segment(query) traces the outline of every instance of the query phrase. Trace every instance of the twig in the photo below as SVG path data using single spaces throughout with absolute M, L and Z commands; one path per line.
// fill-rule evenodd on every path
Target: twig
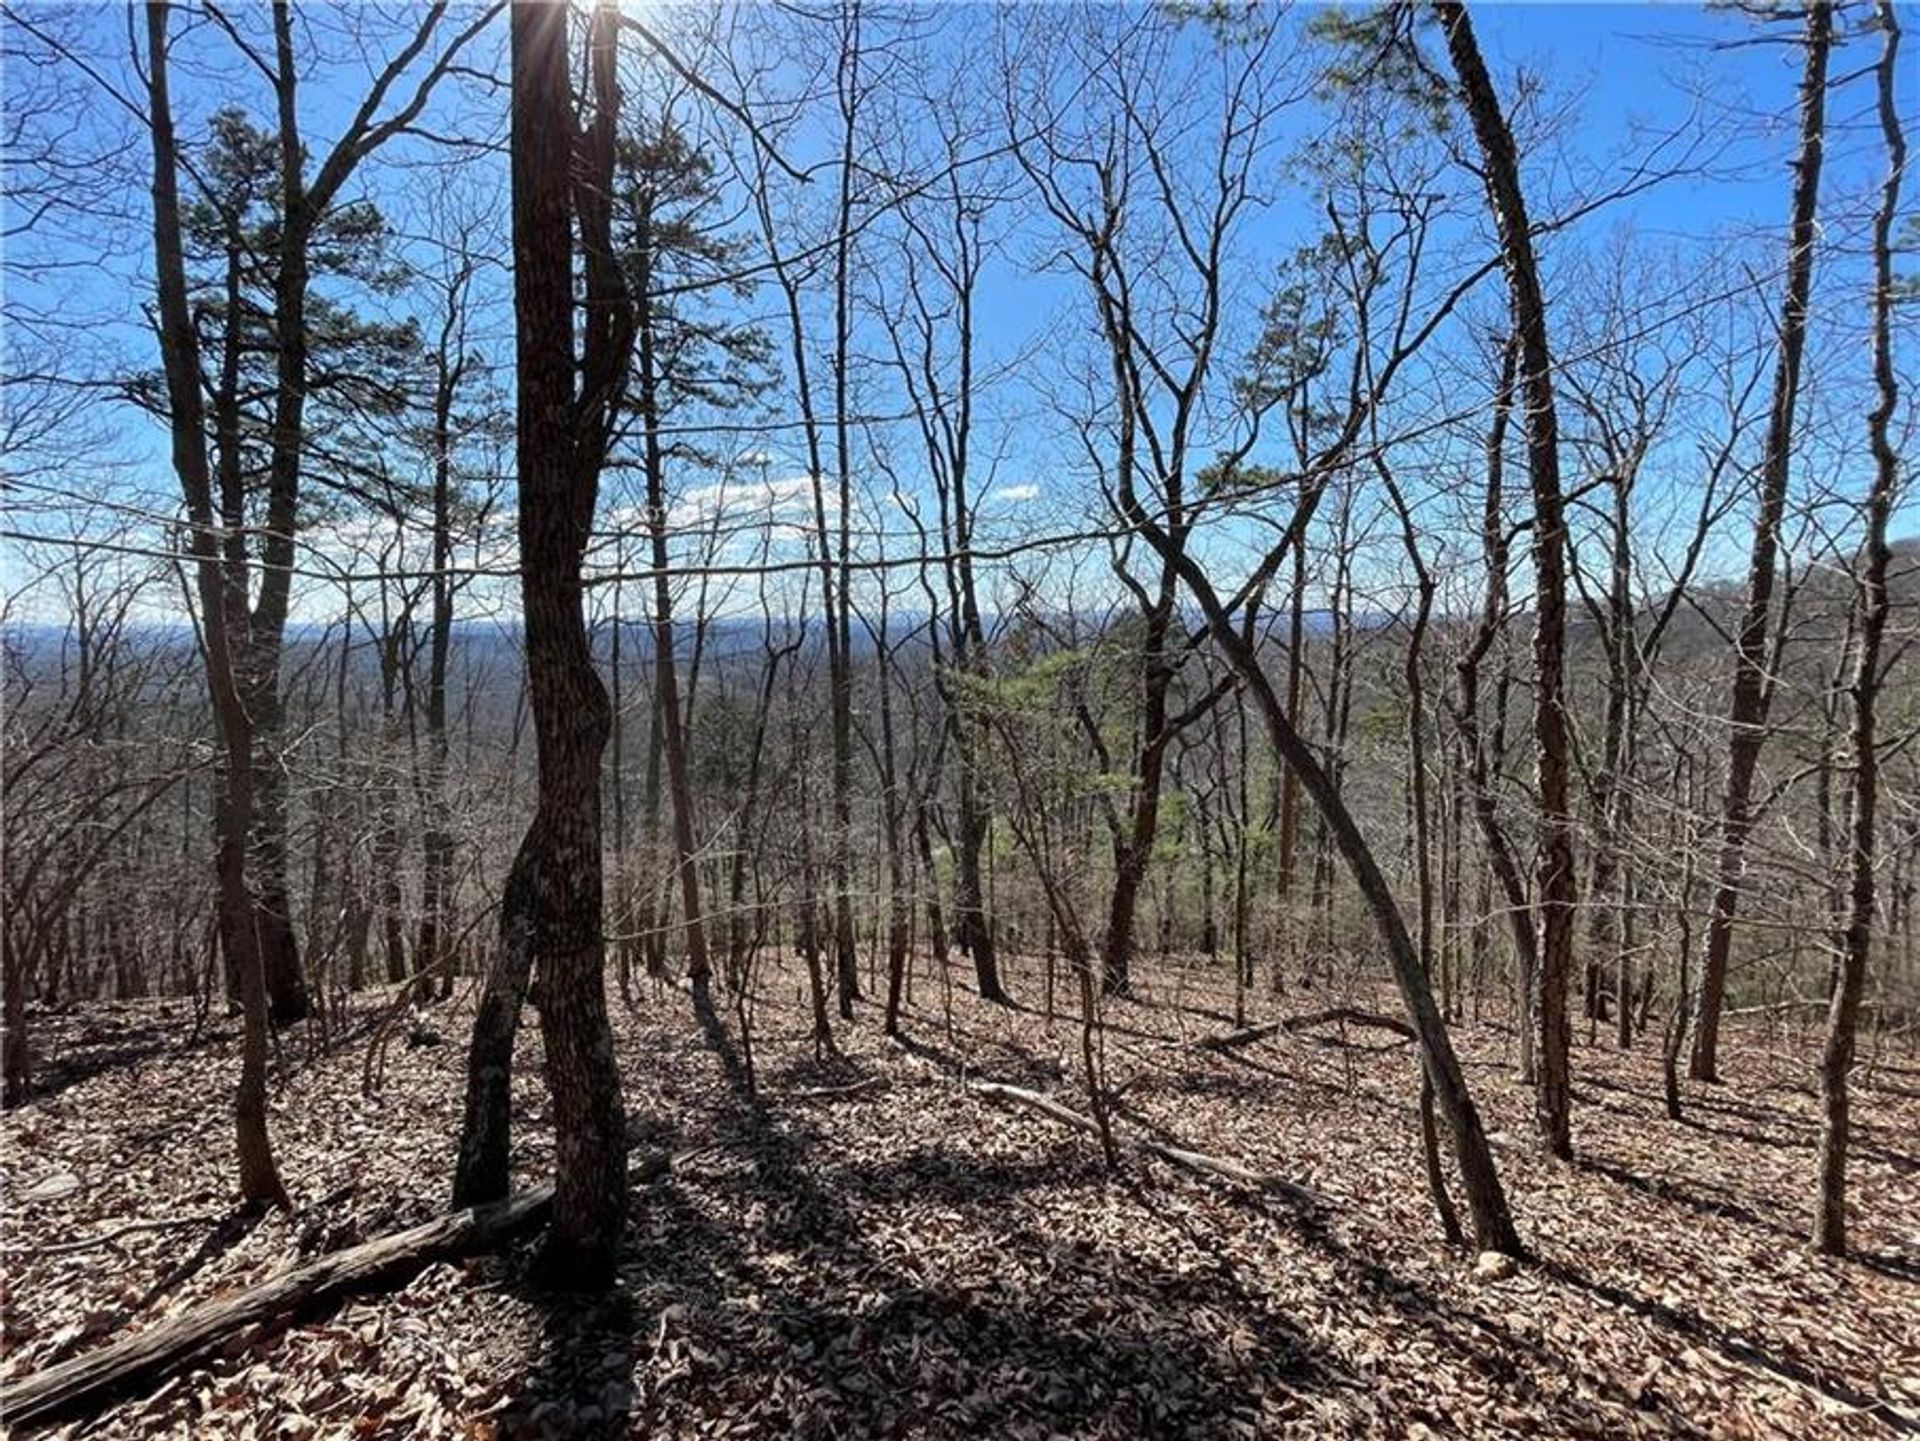
M 1406 1039 L 1414 1039 L 1414 1032 L 1409 1024 L 1396 1018 L 1347 1006 L 1336 1006 L 1312 1013 L 1246 1027 L 1223 1035 L 1205 1038 L 1192 1044 L 1195 1048 L 1222 1051 L 1249 1044 L 1281 1032 L 1291 1033 L 1334 1022 L 1386 1030 Z
M 887 1077 L 876 1074 L 846 1085 L 800 1089 L 786 1093 L 790 1099 L 806 1100 L 832 1098 L 853 1095 L 883 1087 L 887 1081 Z
M 102 1235 L 52 1245 L 16 1249 L 8 1248 L 12 1254 L 21 1257 L 40 1257 L 72 1254 L 113 1244 L 130 1234 L 210 1224 L 224 1219 L 224 1213 L 206 1213 L 154 1220 L 132 1221 Z

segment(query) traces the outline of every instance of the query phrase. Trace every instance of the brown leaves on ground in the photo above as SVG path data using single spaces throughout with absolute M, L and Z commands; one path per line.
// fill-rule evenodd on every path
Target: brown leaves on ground
M 1556 1165 L 1537 1153 L 1504 1022 L 1462 1023 L 1456 1032 L 1535 1261 L 1506 1276 L 1440 1244 L 1421 1180 L 1412 1050 L 1380 1032 L 1323 1027 L 1216 1054 L 1183 1043 L 1227 1030 L 1230 997 L 1198 973 L 1166 969 L 1108 1010 L 1111 1083 L 1123 1089 L 1121 1127 L 1297 1180 L 1329 1198 L 1318 1210 L 1140 1161 L 1109 1177 L 1092 1139 L 964 1093 L 941 1068 L 1036 1086 L 1081 1109 L 1072 1022 L 981 1005 L 957 990 L 950 1027 L 928 974 L 907 1017 L 918 1060 L 884 1046 L 872 1010 L 839 1034 L 845 1062 L 815 1066 L 794 974 L 770 972 L 755 1027 L 760 1102 L 745 1098 L 736 1037 L 717 1051 L 679 991 L 661 990 L 616 1020 L 632 1117 L 682 1160 L 669 1180 L 639 1192 L 619 1287 L 597 1300 L 545 1295 L 529 1283 L 524 1252 L 430 1270 L 399 1293 L 361 1300 L 274 1338 L 251 1338 L 74 1434 L 118 1436 L 674 1436 L 1873 1435 L 1920 1428 L 1920 1070 L 1911 1051 L 1869 1052 L 1856 1082 L 1855 1261 L 1823 1261 L 1804 1247 L 1816 1131 L 1809 1038 L 1743 1032 L 1726 1060 L 1729 1086 L 1692 1089 L 1684 1124 L 1663 1118 L 1654 1048 L 1576 1050 L 1576 1165 Z M 12 1379 L 313 1255 L 426 1217 L 445 1206 L 461 1094 L 465 1009 L 443 1006 L 428 1021 L 454 1044 L 392 1048 L 383 1092 L 361 1094 L 370 996 L 355 1011 L 359 1034 L 316 1056 L 302 1033 L 286 1036 L 274 1134 L 299 1213 L 247 1222 L 229 1208 L 231 1025 L 196 1040 L 179 1006 L 105 1006 L 39 1019 L 39 1037 L 64 1087 L 5 1118 L 5 1376 Z M 529 1024 L 522 1038 L 516 1165 L 529 1181 L 549 1163 L 537 1033 Z M 1257 1002 L 1268 1015 L 1325 1005 L 1321 992 Z M 1041 995 L 1039 975 L 1018 967 L 1018 995 Z

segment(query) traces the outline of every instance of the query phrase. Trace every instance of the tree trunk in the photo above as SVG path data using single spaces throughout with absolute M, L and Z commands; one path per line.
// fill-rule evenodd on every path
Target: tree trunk
M 437 358 L 432 434 L 433 458 L 432 582 L 425 712 L 427 755 L 423 786 L 426 817 L 422 833 L 422 913 L 415 951 L 423 975 L 418 1000 L 431 999 L 430 971 L 439 971 L 442 986 L 450 986 L 454 963 L 444 950 L 450 943 L 454 843 L 448 794 L 447 676 L 454 611 L 452 562 L 452 414 L 457 388 L 465 367 L 465 354 L 456 353 L 465 333 L 460 324 L 460 306 L 470 271 L 467 267 L 451 290 Z
M 1291 769 L 1283 767 L 1280 782 L 1277 891 L 1285 944 L 1273 963 L 1273 990 L 1280 991 L 1287 962 L 1299 959 L 1291 954 L 1297 943 L 1294 911 L 1297 873 L 1299 779 Z M 1285 705 L 1287 724 L 1300 731 L 1304 690 L 1306 630 L 1305 626 L 1306 552 L 1303 536 L 1295 541 L 1289 598 L 1288 641 Z
M 554 1187 L 542 1184 L 483 1208 L 461 1208 L 414 1227 L 353 1246 L 281 1272 L 256 1285 L 210 1301 L 183 1314 L 15 1382 L 0 1391 L 0 1421 L 15 1427 L 35 1426 L 64 1417 L 91 1414 L 112 1395 L 169 1374 L 208 1355 L 236 1332 L 285 1324 L 301 1314 L 321 1310 L 345 1296 L 397 1287 L 438 1261 L 488 1250 L 541 1225 L 553 1209 Z M 671 1164 L 664 1154 L 650 1152 L 635 1161 L 629 1173 L 635 1182 L 649 1182 L 667 1173 Z
M 637 401 L 642 423 L 649 540 L 653 569 L 654 670 L 657 723 L 660 729 L 672 809 L 675 867 L 680 884 L 685 940 L 687 974 L 697 998 L 706 994 L 710 984 L 709 947 L 700 893 L 695 815 L 680 697 L 667 525 L 666 458 L 660 428 L 656 319 L 646 292 L 649 276 L 643 270 L 637 296 Z
M 1483 893 L 1489 888 L 1489 876 L 1498 883 L 1510 929 L 1520 993 L 1524 999 L 1536 970 L 1536 939 L 1530 920 L 1531 908 L 1526 885 L 1514 847 L 1499 816 L 1494 777 L 1499 773 L 1505 710 L 1505 683 L 1500 687 L 1495 736 L 1490 740 L 1483 731 L 1480 702 L 1482 666 L 1503 625 L 1507 604 L 1506 580 L 1509 550 L 1504 504 L 1504 454 L 1517 360 L 1517 346 L 1511 339 L 1502 347 L 1502 361 L 1485 448 L 1486 482 L 1482 511 L 1482 565 L 1486 575 L 1479 622 L 1471 642 L 1455 663 L 1455 692 L 1448 702 L 1464 753 L 1461 780 L 1471 798 L 1472 814 L 1486 854 L 1487 870 L 1479 878 Z M 1530 1027 L 1521 1025 L 1521 1074 L 1530 1085 L 1536 1077 Z M 1475 928 L 1476 959 L 1486 945 L 1486 928 L 1482 923 Z
M 728 984 L 741 993 L 745 987 L 750 938 L 758 934 L 763 924 L 757 920 L 750 930 L 747 915 L 747 882 L 750 861 L 757 867 L 759 851 L 757 821 L 768 728 L 781 661 L 798 649 L 798 641 L 776 649 L 771 643 L 772 621 L 768 618 L 768 637 L 758 699 L 754 716 L 744 794 L 736 821 L 736 838 L 730 862 L 728 928 Z
M 1172 625 L 1175 584 L 1172 570 L 1163 568 L 1163 579 L 1153 607 L 1147 614 L 1142 644 L 1140 745 L 1134 761 L 1128 820 L 1113 833 L 1114 878 L 1102 956 L 1101 988 L 1108 995 L 1126 995 L 1131 989 L 1130 968 L 1138 900 L 1150 866 L 1157 835 L 1166 750 L 1172 738 L 1169 727 L 1168 698 L 1175 672 L 1165 653 Z
M 1537 1123 L 1551 1155 L 1571 1158 L 1568 993 L 1577 898 L 1567 725 L 1564 703 L 1566 544 L 1552 359 L 1546 315 L 1514 143 L 1463 3 L 1438 3 L 1434 8 L 1446 33 L 1450 57 L 1483 159 L 1482 175 L 1501 241 L 1517 349 L 1533 510 L 1531 545 L 1534 568 L 1534 731 L 1538 820 L 1534 873 L 1536 1092 Z
M 1298 774 L 1303 790 L 1325 818 L 1335 845 L 1351 870 L 1382 939 L 1397 986 L 1406 1006 L 1454 1146 L 1477 1249 L 1519 1254 L 1521 1246 L 1480 1117 L 1395 896 L 1370 847 L 1310 746 L 1292 726 L 1251 644 L 1239 634 L 1198 562 L 1178 549 L 1128 490 L 1123 493 L 1126 518 L 1157 552 L 1169 559 L 1203 612 L 1215 643 L 1247 684 L 1281 760 Z
M 235 1098 L 236 1141 L 241 1195 L 250 1204 L 288 1205 L 273 1155 L 267 1124 L 267 1001 L 255 923 L 257 911 L 246 875 L 247 839 L 253 827 L 252 732 L 233 657 L 231 576 L 222 559 L 214 513 L 212 477 L 207 458 L 198 341 L 191 314 L 186 283 L 177 178 L 178 158 L 171 110 L 168 62 L 170 7 L 165 0 L 151 0 L 146 25 L 158 325 L 169 406 L 173 463 L 189 513 L 189 548 L 194 556 L 206 674 L 221 746 L 222 774 L 215 806 L 217 901 L 222 950 L 236 979 L 244 1018 L 241 1072 Z
M 389 619 L 380 641 L 381 657 L 382 710 L 376 781 L 377 816 L 371 853 L 388 983 L 403 983 L 410 974 L 404 926 L 404 893 L 401 880 L 400 781 L 400 754 L 403 729 L 398 702 L 406 631 L 411 625 L 410 612 L 404 611 L 399 617 Z
M 528 683 L 535 725 L 538 784 L 536 811 L 511 868 L 501 902 L 501 966 L 492 978 L 470 1061 L 469 1128 L 462 1144 L 460 1176 L 481 1172 L 481 1146 L 507 1126 L 487 1090 L 510 1066 L 512 992 L 537 962 L 539 1015 L 554 1118 L 556 1161 L 554 1216 L 542 1267 L 556 1284 L 585 1287 L 610 1285 L 626 1219 L 624 1110 L 605 997 L 600 764 L 611 726 L 610 703 L 592 660 L 584 617 L 581 566 L 594 515 L 609 426 L 631 351 L 632 311 L 608 243 L 608 211 L 618 97 L 614 72 L 615 15 L 609 7 L 595 9 L 589 45 L 594 118 L 580 137 L 576 177 L 564 7 L 517 0 L 511 10 L 512 96 L 511 156 L 517 335 L 517 422 L 518 524 Z M 575 395 L 569 180 L 586 258 L 588 309 L 580 396 Z M 482 1040 L 497 1048 L 503 1030 L 509 1050 L 485 1054 Z
M 4 1013 L 0 1017 L 0 1051 L 5 1052 L 0 1068 L 4 1073 L 4 1089 L 0 1093 L 0 1108 L 11 1109 L 24 1103 L 32 1091 L 32 1064 L 26 1014 L 27 984 L 25 960 L 15 943 L 12 928 L 0 922 L 0 976 L 4 982 Z
M 1697 1081 L 1718 1080 L 1718 1043 L 1735 919 L 1754 817 L 1752 809 L 1754 778 L 1765 737 L 1772 690 L 1766 667 L 1779 539 L 1786 502 L 1816 239 L 1817 205 L 1824 144 L 1824 107 L 1834 10 L 1827 0 L 1813 0 L 1806 11 L 1804 67 L 1800 90 L 1800 143 L 1794 166 L 1788 252 L 1771 409 L 1761 465 L 1759 504 L 1749 563 L 1746 603 L 1738 632 L 1728 716 L 1729 739 L 1726 787 L 1721 812 L 1718 867 L 1709 912 L 1689 1073 Z
M 1890 164 L 1873 223 L 1873 370 L 1878 398 L 1868 418 L 1875 472 L 1867 501 L 1866 535 L 1858 598 L 1859 624 L 1851 692 L 1853 715 L 1851 748 L 1853 780 L 1849 904 L 1840 941 L 1839 974 L 1830 999 L 1827 1036 L 1819 1071 L 1824 1124 L 1819 1151 L 1818 1199 L 1813 1239 L 1816 1250 L 1835 1255 L 1847 1254 L 1846 1174 L 1850 1137 L 1849 1075 L 1854 1061 L 1860 1004 L 1871 954 L 1875 913 L 1879 760 L 1876 743 L 1877 703 L 1882 681 L 1882 650 L 1890 609 L 1887 581 L 1891 558 L 1887 532 L 1899 490 L 1899 462 L 1889 434 L 1900 396 L 1892 352 L 1891 320 L 1893 308 L 1892 229 L 1897 215 L 1906 150 L 1896 97 L 1895 68 L 1901 32 L 1892 0 L 1877 0 L 1875 15 L 1885 37 L 1877 69 L 1878 112 Z
M 981 797 L 975 752 L 981 741 L 977 735 L 967 745 L 959 747 L 963 754 L 959 764 L 958 843 L 955 888 L 954 941 L 973 961 L 979 995 L 990 1003 L 1007 1004 L 1010 999 L 1000 979 L 995 939 L 985 897 L 985 844 L 992 819 Z

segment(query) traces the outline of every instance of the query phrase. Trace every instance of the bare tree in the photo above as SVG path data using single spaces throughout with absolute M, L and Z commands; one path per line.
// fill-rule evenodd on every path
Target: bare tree
M 1727 769 L 1720 817 L 1718 857 L 1706 931 L 1689 1069 L 1693 1080 L 1717 1080 L 1720 1028 L 1734 928 L 1754 820 L 1754 777 L 1765 740 L 1775 681 L 1768 665 L 1774 621 L 1779 547 L 1791 468 L 1817 236 L 1817 212 L 1824 144 L 1827 71 L 1834 27 L 1834 7 L 1825 0 L 1812 0 L 1805 10 L 1798 152 L 1794 161 L 1787 253 L 1770 414 L 1760 463 L 1759 499 L 1748 568 L 1745 605 L 1738 627 L 1727 717 Z
M 536 809 L 510 871 L 501 905 L 501 958 L 489 978 L 471 1045 L 466 1117 L 455 1184 L 456 1204 L 494 1200 L 506 1192 L 509 1091 L 513 1034 L 534 964 L 556 1138 L 556 1192 L 544 1263 L 555 1280 L 582 1287 L 609 1285 L 626 1218 L 626 1123 L 605 998 L 600 764 L 610 728 L 608 695 L 593 664 L 583 612 L 581 570 L 615 415 L 626 385 L 635 329 L 634 307 L 611 242 L 611 207 L 619 97 L 615 72 L 616 15 L 610 3 L 595 7 L 587 37 L 592 112 L 577 138 L 568 70 L 567 7 L 519 0 L 511 7 L 513 225 L 518 353 L 518 462 L 521 593 L 539 775 Z M 575 221 L 584 258 L 586 318 L 582 351 L 576 361 L 572 265 Z
M 426 758 L 415 771 L 423 811 L 421 909 L 416 951 L 421 999 L 428 997 L 437 970 L 443 994 L 450 990 L 459 952 L 453 943 L 455 838 L 448 786 L 449 736 L 448 684 L 457 596 L 466 581 L 454 569 L 457 523 L 462 506 L 456 460 L 461 424 L 460 407 L 463 390 L 471 386 L 478 359 L 470 340 L 477 261 L 471 232 L 461 226 L 433 282 L 440 322 L 431 358 L 432 382 L 429 439 L 431 469 L 431 582 L 424 706 Z
M 1550 1152 L 1561 1159 L 1571 1159 L 1568 987 L 1571 972 L 1577 890 L 1573 849 L 1574 824 L 1565 697 L 1566 534 L 1552 357 L 1545 306 L 1514 140 L 1482 58 L 1465 4 L 1439 3 L 1433 8 L 1445 32 L 1454 72 L 1482 156 L 1482 176 L 1499 235 L 1509 289 L 1533 508 L 1530 540 L 1534 572 L 1534 743 L 1538 814 L 1533 897 L 1535 938 L 1532 985 L 1537 1122 Z
M 1177 428 L 1154 439 L 1154 466 L 1113 466 L 1110 497 L 1116 513 L 1176 574 L 1200 608 L 1214 644 L 1243 680 L 1266 725 L 1270 742 L 1326 822 L 1333 848 L 1347 862 L 1378 929 L 1454 1142 L 1476 1242 L 1484 1250 L 1517 1252 L 1519 1244 L 1487 1140 L 1415 945 L 1387 877 L 1327 768 L 1297 730 L 1261 662 L 1248 622 L 1235 622 L 1302 538 L 1320 494 L 1348 458 L 1384 388 L 1467 287 L 1458 288 L 1422 325 L 1411 322 L 1406 298 L 1388 329 L 1392 354 L 1374 357 L 1366 316 L 1385 262 L 1372 246 L 1353 257 L 1364 276 L 1355 298 L 1361 317 L 1348 412 L 1306 470 L 1296 511 L 1240 593 L 1224 599 L 1174 527 L 1186 525 L 1162 489 L 1144 487 L 1183 474 L 1186 437 L 1178 423 L 1192 411 L 1211 365 L 1207 350 L 1220 303 L 1219 269 L 1234 217 L 1247 205 L 1260 118 L 1278 97 L 1251 79 L 1231 89 L 1241 110 L 1217 122 L 1218 157 L 1206 172 L 1217 188 L 1196 211 L 1180 201 L 1176 170 L 1158 150 L 1147 94 L 1120 85 L 1118 123 L 1087 168 L 1094 198 L 1084 203 L 1061 187 L 1064 133 L 1039 124 L 1036 157 L 1024 160 L 1052 214 L 1083 246 L 1075 267 L 1089 288 L 1120 404 L 1139 414 L 1145 385 L 1163 386 Z M 1201 352 L 1176 369 L 1169 363 L 1189 348 L 1176 332 L 1171 355 L 1156 355 L 1146 343 L 1131 272 L 1116 258 L 1116 226 L 1127 177 L 1119 135 L 1143 154 L 1147 192 L 1160 198 L 1176 255 L 1191 269 L 1199 299 L 1187 332 L 1201 336 Z M 1239 64 L 1256 63 L 1276 33 L 1264 24 L 1242 39 Z M 1229 478 L 1246 457 L 1247 441 L 1217 464 Z M 1278 403 L 1269 389 L 1263 403 Z
M 892 304 L 884 306 L 887 342 L 924 452 L 937 512 L 940 588 L 925 587 L 929 603 L 944 619 L 946 665 L 934 672 L 945 706 L 954 772 L 956 848 L 952 941 L 972 960 L 979 995 L 998 1004 L 1009 999 L 1000 975 L 993 922 L 987 911 L 984 860 L 992 814 L 977 752 L 984 739 L 958 695 L 968 681 L 989 675 L 989 650 L 973 543 L 981 497 L 976 472 L 980 458 L 975 308 L 983 271 L 995 247 L 987 220 L 1000 191 L 990 182 L 971 180 L 963 161 L 966 133 L 956 112 L 958 97 L 929 97 L 928 108 L 940 129 L 940 181 L 916 204 L 905 206 L 899 272 L 890 285 Z M 949 684 L 946 666 L 963 678 Z
M 1901 391 L 1893 357 L 1892 316 L 1895 300 L 1891 236 L 1899 205 L 1906 153 L 1896 82 L 1896 64 L 1901 33 L 1894 3 L 1877 0 L 1874 16 L 1884 36 L 1875 70 L 1878 117 L 1889 163 L 1872 226 L 1872 362 L 1876 399 L 1867 421 L 1875 472 L 1865 501 L 1866 529 L 1856 602 L 1858 619 L 1850 687 L 1852 798 L 1848 899 L 1819 1078 L 1825 1120 L 1819 1151 L 1819 1183 L 1813 1242 L 1818 1251 L 1842 1256 L 1847 1253 L 1846 1176 L 1851 1124 L 1849 1087 L 1863 990 L 1872 953 L 1876 908 L 1880 773 L 1877 708 L 1884 681 L 1883 646 L 1890 610 L 1888 525 L 1900 495 L 1900 464 L 1890 434 Z

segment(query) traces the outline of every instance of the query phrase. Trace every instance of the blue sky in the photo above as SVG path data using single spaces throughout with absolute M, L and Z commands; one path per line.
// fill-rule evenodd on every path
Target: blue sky
M 1512 102 L 1523 70 L 1542 81 L 1529 115 L 1554 116 L 1553 133 L 1529 153 L 1527 181 L 1536 218 L 1618 182 L 1661 136 L 1692 125 L 1690 174 L 1614 204 L 1541 242 L 1560 333 L 1578 335 L 1591 267 L 1608 251 L 1631 251 L 1655 292 L 1723 269 L 1731 284 L 1750 275 L 1764 315 L 1785 207 L 1800 53 L 1740 15 L 1691 5 L 1504 4 L 1475 7 L 1475 21 L 1502 91 Z M 145 257 L 144 154 L 124 112 L 100 82 L 130 87 L 124 12 L 101 4 L 66 10 L 42 3 L 26 13 L 70 40 L 95 75 L 60 74 L 72 103 L 58 128 L 68 152 L 97 154 L 95 214 L 14 235 L 8 257 L 9 371 L 48 365 L 94 375 L 154 363 L 140 314 L 151 287 Z M 1078 284 L 1041 266 L 1060 241 L 1029 200 L 1016 195 L 1004 215 L 1005 244 L 982 289 L 982 359 L 997 378 L 984 403 L 994 422 L 983 440 L 998 462 L 986 490 L 987 531 L 1003 539 L 1072 528 L 1088 519 L 1093 491 L 1057 412 L 1086 351 L 1088 315 Z M 1883 166 L 1866 82 L 1851 78 L 1833 89 L 1823 210 L 1830 244 L 1816 289 L 1816 354 L 1835 354 L 1833 386 L 1808 398 L 1837 419 L 1853 412 L 1864 298 L 1858 255 L 1848 254 Z M 68 486 L 138 509 L 168 511 L 176 496 L 156 426 L 103 400 L 78 417 L 97 439 L 50 471 L 16 455 L 15 476 L 47 488 L 11 495 L 14 528 L 61 530 L 74 516 L 50 491 Z M 1239 291 L 1255 310 L 1275 261 L 1316 229 L 1319 210 L 1293 159 L 1299 141 L 1329 125 L 1329 107 L 1308 103 L 1286 112 L 1262 161 L 1264 203 L 1235 237 Z M 202 28 L 180 42 L 176 98 L 186 139 L 219 104 L 264 105 L 260 83 L 231 45 Z M 445 150 L 413 143 L 369 161 L 359 186 L 407 233 L 425 230 L 450 173 Z M 1411 391 L 1471 407 L 1471 331 L 1497 322 L 1502 298 L 1496 276 L 1463 309 L 1461 330 L 1439 336 Z M 984 6 L 931 10 L 916 66 L 936 72 L 979 57 L 1008 16 Z M 364 84 L 364 72 L 333 43 L 335 59 L 307 77 L 304 108 L 310 145 L 321 150 Z M 498 261 L 484 281 L 491 307 L 474 328 L 491 362 L 504 365 L 508 332 L 498 156 L 481 158 L 475 188 L 494 219 Z M 467 83 L 444 89 L 429 116 L 436 130 L 497 139 L 503 130 L 501 93 Z M 1655 533 L 1687 508 L 1687 437 L 1678 437 L 1672 470 L 1647 487 L 1647 526 Z M 1437 534 L 1453 522 L 1445 447 L 1412 454 L 1412 471 L 1430 470 L 1421 513 Z M 754 455 L 753 472 L 792 492 L 797 450 L 740 437 L 735 456 Z M 828 118 L 819 111 L 791 131 L 792 158 L 801 163 L 830 154 Z M 902 543 L 870 454 L 858 466 L 871 495 L 860 517 Z M 808 73 L 803 58 L 783 58 L 754 101 L 784 104 Z M 1469 265 L 1486 235 L 1469 209 L 1445 237 L 1455 269 Z M 1228 521 L 1209 542 L 1222 569 L 1231 568 L 1258 532 Z M 1846 443 L 1829 455 L 1809 456 L 1809 478 L 1846 490 Z M 1871 61 L 1878 37 L 1863 37 L 1837 50 L 1832 73 L 1846 78 Z M 13 591 L 35 572 L 37 552 L 9 541 L 0 552 Z M 718 485 L 743 482 L 690 472 L 679 483 L 689 517 Z M 635 12 L 672 35 L 691 35 L 689 15 L 647 3 Z M 1920 99 L 1915 7 L 1905 6 L 1910 50 L 1903 101 Z M 9 57 L 9 107 L 47 79 Z M 914 490 L 911 435 L 881 436 Z M 1104 568 L 1098 556 L 1048 568 L 1046 582 L 1068 589 L 1070 573 Z M 742 304 L 742 315 L 778 319 L 766 288 Z M 793 414 L 792 398 L 776 390 L 763 417 L 781 424 Z M 305 594 L 315 615 L 338 604 L 323 586 Z M 878 350 L 870 319 L 856 330 L 856 348 Z M 1383 549 L 1378 586 L 1392 589 L 1392 548 Z M 498 26 L 475 56 L 490 61 L 503 45 Z M 884 382 L 866 381 L 873 410 L 887 408 Z M 19 196 L 5 207 L 9 232 L 24 221 Z M 1726 560 L 1741 548 L 1732 526 L 1722 538 Z M 1455 173 L 1448 182 L 1472 200 L 1471 178 Z M 629 499 L 610 481 L 607 514 Z M 241 23 L 259 27 L 262 12 L 236 7 Z M 646 104 L 646 82 L 634 71 L 635 104 Z M 324 43 L 328 10 L 312 8 Z M 408 249 L 429 266 L 431 245 Z M 9 51 L 33 40 L 12 32 Z

